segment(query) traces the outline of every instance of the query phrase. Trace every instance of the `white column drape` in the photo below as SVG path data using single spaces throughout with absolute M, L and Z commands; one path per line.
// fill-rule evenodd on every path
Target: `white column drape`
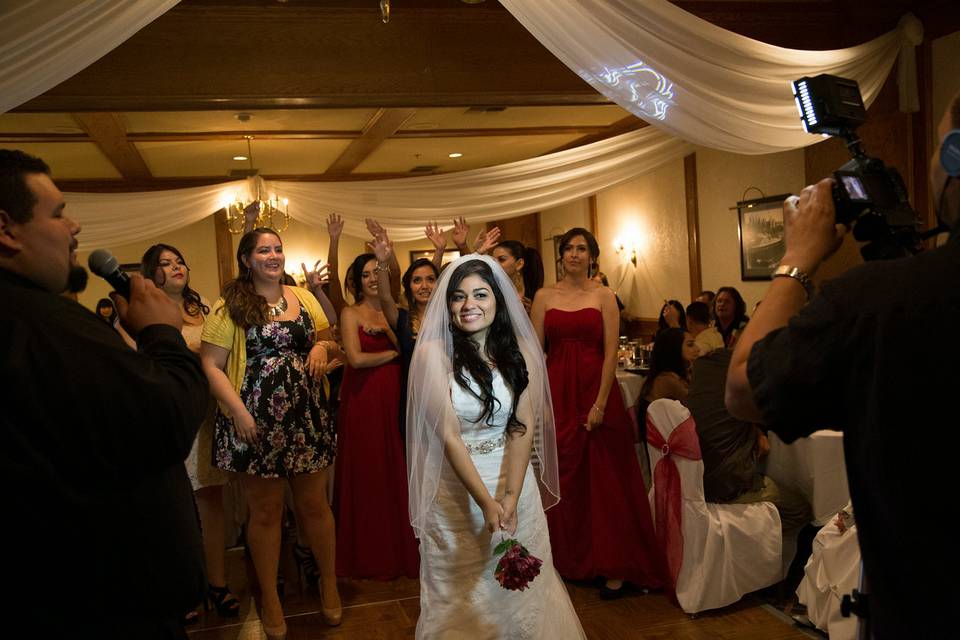
M 663 0 L 551 0 L 547 2 L 528 0 L 499 0 L 518 20 L 551 52 L 598 91 L 644 120 L 689 142 L 734 153 L 764 154 L 802 147 L 820 140 L 803 132 L 789 83 L 803 76 L 827 73 L 857 80 L 867 106 L 874 100 L 903 47 L 901 89 L 917 91 L 912 50 L 922 39 L 922 25 L 911 15 L 904 16 L 897 29 L 866 43 L 851 48 L 828 51 L 795 50 L 770 45 L 717 27 Z M 900 101 L 909 109 L 915 103 L 909 95 Z
M 391 231 L 392 239 L 402 241 L 422 238 L 424 226 L 431 220 L 446 220 L 461 215 L 473 222 L 485 222 L 529 213 L 561 205 L 641 175 L 693 151 L 693 147 L 652 127 L 642 129 L 592 144 L 536 158 L 486 168 L 426 177 L 354 182 L 265 182 L 267 191 L 290 199 L 290 216 L 307 223 L 322 227 L 329 212 L 337 211 L 345 217 L 345 233 L 365 237 L 364 217 L 375 218 Z
M 464 216 L 472 222 L 483 222 L 539 211 L 586 196 L 648 172 L 694 151 L 692 146 L 650 127 L 616 137 L 562 152 L 493 167 L 434 176 L 375 181 L 329 182 L 261 181 L 260 195 L 276 194 L 289 199 L 289 210 L 292 218 L 321 228 L 330 212 L 340 213 L 345 219 L 345 233 L 356 236 L 366 236 L 364 218 L 375 217 L 390 230 L 394 241 L 419 240 L 428 221 Z M 81 222 L 83 230 L 79 237 L 83 250 L 151 239 L 206 217 L 238 198 L 249 200 L 258 192 L 254 179 L 205 187 L 153 192 L 97 194 L 66 193 L 67 214 Z
M 65 214 L 78 221 L 83 226 L 78 238 L 81 250 L 86 251 L 98 248 L 114 247 L 132 242 L 156 238 L 203 219 L 238 198 L 249 200 L 256 194 L 256 187 L 252 179 L 208 186 L 162 191 L 127 193 L 65 193 Z
M 3 0 L 0 6 L 0 112 L 4 113 L 36 97 L 79 72 L 125 41 L 132 35 L 177 4 L 180 0 Z

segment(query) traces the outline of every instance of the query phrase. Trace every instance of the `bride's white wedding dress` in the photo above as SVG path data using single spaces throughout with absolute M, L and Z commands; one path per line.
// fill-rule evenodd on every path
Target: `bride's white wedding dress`
M 421 609 L 416 638 L 499 639 L 564 639 L 585 637 L 564 585 L 554 569 L 547 524 L 532 467 L 528 466 L 517 509 L 519 525 L 515 537 L 535 556 L 544 561 L 540 573 L 525 591 L 508 591 L 500 586 L 493 574 L 499 557 L 493 555 L 493 550 L 503 537 L 500 533 L 491 534 L 485 529 L 483 514 L 448 463 L 444 463 L 436 498 L 427 515 L 421 539 L 420 597 Z M 480 401 L 463 389 L 450 377 L 451 400 L 460 423 L 462 438 L 480 475 L 491 494 L 496 497 L 503 495 L 506 476 L 504 457 L 505 427 L 512 404 L 511 396 L 498 370 L 494 370 L 493 389 L 499 403 L 493 416 L 484 423 L 472 422 L 483 411 Z M 480 388 L 468 377 L 475 391 Z

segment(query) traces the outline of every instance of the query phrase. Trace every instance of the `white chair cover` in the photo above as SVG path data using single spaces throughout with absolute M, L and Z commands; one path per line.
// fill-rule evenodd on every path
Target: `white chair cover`
M 703 495 L 703 461 L 674 457 L 680 476 L 683 499 L 682 521 L 683 543 L 683 558 L 677 581 L 676 595 L 681 608 L 688 613 L 723 607 L 738 601 L 743 595 L 778 582 L 782 578 L 781 555 L 781 518 L 772 502 L 740 505 L 707 504 Z M 691 417 L 689 411 L 678 401 L 663 399 L 650 403 L 648 414 L 654 426 L 667 441 L 675 427 Z M 661 450 L 648 446 L 651 469 L 663 458 Z M 655 496 L 658 489 L 655 482 L 650 490 L 651 507 L 655 514 Z
M 812 554 L 805 567 L 805 575 L 796 592 L 800 603 L 807 607 L 807 617 L 818 628 L 827 632 L 832 640 L 853 640 L 856 635 L 857 617 L 841 617 L 840 604 L 843 596 L 857 587 L 860 571 L 860 552 L 856 524 L 842 533 L 834 523 L 830 522 L 819 531 L 814 540 Z

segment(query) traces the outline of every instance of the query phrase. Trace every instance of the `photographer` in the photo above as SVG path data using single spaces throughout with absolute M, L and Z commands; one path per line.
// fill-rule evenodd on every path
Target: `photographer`
M 939 123 L 937 148 L 930 165 L 931 188 L 941 222 L 953 227 L 948 244 L 915 257 L 864 264 L 825 284 L 814 297 L 808 278 L 839 245 L 847 228 L 836 223 L 831 179 L 809 186 L 783 204 L 787 248 L 781 264 L 801 271 L 774 278 L 760 306 L 738 342 L 730 365 L 726 391 L 726 406 L 735 417 L 765 423 L 787 443 L 823 428 L 842 429 L 849 487 L 856 511 L 869 603 L 868 620 L 876 638 L 944 638 L 954 628 L 952 607 L 959 593 L 953 570 L 959 566 L 956 537 L 947 525 L 949 498 L 956 481 L 957 430 L 953 407 L 960 384 L 960 348 L 950 337 L 960 323 L 960 244 L 957 240 L 960 189 L 941 164 L 940 142 L 950 130 L 960 128 L 960 94 Z

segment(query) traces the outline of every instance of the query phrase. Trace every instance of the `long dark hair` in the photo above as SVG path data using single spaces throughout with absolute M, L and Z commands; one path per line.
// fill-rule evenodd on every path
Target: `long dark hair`
M 665 307 L 668 305 L 673 307 L 679 311 L 679 318 L 680 328 L 686 330 L 686 313 L 682 303 L 675 299 L 671 299 L 663 306 Z M 670 328 L 664 317 L 663 311 L 662 309 L 658 321 L 658 332 Z
M 344 284 L 346 288 L 350 289 L 354 296 L 355 303 L 360 303 L 363 299 L 363 294 L 362 275 L 364 267 L 370 260 L 376 260 L 374 253 L 365 253 L 357 256 L 351 264 L 346 274 Z M 351 290 L 347 282 L 352 282 L 353 287 Z
M 675 373 L 685 380 L 688 379 L 688 367 L 683 357 L 682 349 L 685 338 L 685 330 L 680 328 L 669 328 L 659 332 L 656 336 L 652 353 L 650 369 L 641 391 L 640 397 L 644 398 L 652 386 L 656 377 L 662 373 L 671 372 Z
M 260 236 L 268 234 L 273 235 L 280 239 L 276 231 L 266 228 L 257 228 L 242 236 L 236 253 L 239 272 L 238 277 L 225 284 L 223 294 L 225 303 L 224 307 L 232 321 L 240 328 L 245 330 L 252 326 L 261 326 L 268 323 L 268 303 L 265 297 L 257 293 L 254 286 L 250 268 L 244 263 L 243 258 L 249 258 L 256 246 Z
M 484 351 L 487 358 L 495 364 L 513 395 L 512 406 L 506 428 L 508 434 L 518 436 L 526 433 L 526 425 L 517 418 L 518 401 L 529 382 L 527 366 L 519 348 L 503 295 L 488 264 L 481 260 L 470 260 L 459 265 L 451 276 L 445 295 L 448 311 L 453 297 L 463 279 L 471 275 L 476 275 L 489 285 L 496 302 L 496 314 L 486 336 Z M 491 369 L 480 354 L 478 345 L 464 332 L 451 322 L 453 345 L 453 364 L 454 377 L 459 386 L 482 402 L 483 410 L 475 422 L 480 422 L 492 416 L 500 404 L 493 391 L 493 375 Z M 465 369 L 480 387 L 479 395 L 471 388 L 465 375 Z
M 584 237 L 588 247 L 589 252 L 592 258 L 592 263 L 588 268 L 588 277 L 592 277 L 593 270 L 596 266 L 600 253 L 599 245 L 595 237 L 591 232 L 584 228 L 578 227 L 574 227 L 564 233 L 560 240 L 558 247 L 558 259 L 561 260 L 564 252 L 572 240 L 575 236 L 580 236 Z
M 515 240 L 506 240 L 498 243 L 496 247 L 501 247 L 509 252 L 515 260 L 523 259 L 524 263 L 521 273 L 524 285 L 524 296 L 532 300 L 537 291 L 544 286 L 544 270 L 542 258 L 539 252 L 532 247 L 528 247 Z
M 408 268 L 404 273 L 401 280 L 412 327 L 418 315 L 416 302 L 414 296 L 411 285 L 413 274 L 416 270 L 422 267 L 430 267 L 433 273 L 435 278 L 439 278 L 439 271 L 431 259 L 424 258 L 417 258 Z
M 174 254 L 182 261 L 187 272 L 187 282 L 182 292 L 184 310 L 189 315 L 196 318 L 209 314 L 210 308 L 202 302 L 200 295 L 189 286 L 189 267 L 180 251 L 171 245 L 159 243 L 148 248 L 141 259 L 141 274 L 147 279 L 151 280 L 159 287 L 163 286 L 164 282 L 157 282 L 157 271 L 160 265 L 160 256 L 164 250 Z

